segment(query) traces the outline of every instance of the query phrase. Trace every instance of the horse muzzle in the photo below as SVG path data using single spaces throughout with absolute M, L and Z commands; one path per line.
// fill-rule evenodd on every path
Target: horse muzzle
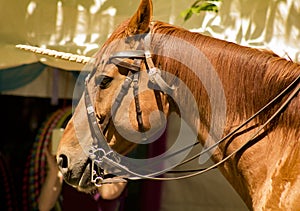
M 89 193 L 95 189 L 96 187 L 94 183 L 92 183 L 92 171 L 96 172 L 98 174 L 96 175 L 101 175 L 100 172 L 104 172 L 99 168 L 89 159 L 85 161 L 81 162 L 77 165 L 70 165 L 70 159 L 64 154 L 60 154 L 57 159 L 58 163 L 59 170 L 60 170 L 66 183 L 72 186 L 80 191 Z M 96 166 L 91 166 L 94 165 Z

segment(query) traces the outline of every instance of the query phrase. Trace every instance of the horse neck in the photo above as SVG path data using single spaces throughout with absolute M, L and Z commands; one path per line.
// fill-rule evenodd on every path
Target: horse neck
M 211 99 L 217 98 L 222 90 L 226 99 L 226 108 L 218 108 L 221 109 L 226 109 L 227 121 L 228 125 L 237 124 L 248 118 L 264 106 L 292 82 L 300 73 L 300 69 L 299 65 L 285 59 L 279 57 L 271 52 L 240 46 L 232 43 L 191 32 L 162 23 L 158 22 L 156 28 L 155 33 L 167 34 L 166 39 L 162 39 L 163 36 L 158 36 L 157 41 L 154 37 L 155 48 L 160 49 L 158 54 L 166 54 L 170 57 L 180 58 L 180 62 L 175 62 L 169 59 L 158 59 L 157 64 L 165 70 L 179 78 L 187 85 L 197 101 L 201 119 L 207 121 L 211 116 Z M 200 121 L 194 119 L 195 116 L 192 111 L 188 121 L 193 125 Z M 184 50 L 186 46 L 184 42 L 189 42 L 195 49 Z M 217 76 L 222 87 L 215 87 L 215 82 Z M 186 93 L 179 90 L 176 96 L 185 96 Z M 182 61 L 193 67 L 191 71 Z M 168 83 L 173 83 L 172 78 Z M 187 100 L 181 97 L 182 101 Z M 213 71 L 213 75 L 208 73 Z M 178 42 L 181 38 L 182 42 Z M 175 37 L 172 42 L 172 37 Z
M 221 112 L 226 109 L 226 116 L 223 136 L 225 135 L 243 122 L 264 106 L 275 97 L 293 81 L 300 75 L 300 69 L 299 65 L 279 57 L 270 52 L 239 46 L 235 44 L 223 41 L 168 26 L 162 29 L 161 34 L 166 31 L 191 43 L 205 55 L 214 68 L 222 84 L 223 92 L 226 99 L 226 108 L 222 107 L 217 108 L 216 112 Z M 261 191 L 268 188 L 265 184 L 273 176 L 267 168 L 271 168 L 279 164 L 282 157 L 287 158 L 286 154 L 291 154 L 293 148 L 299 149 L 299 140 L 300 140 L 299 123 L 300 116 L 299 112 L 294 112 L 300 110 L 300 97 L 298 96 L 289 105 L 276 123 L 272 125 L 272 131 L 267 130 L 268 134 L 263 133 L 254 145 L 245 151 L 240 155 L 232 158 L 231 162 L 227 163 L 221 167 L 221 171 L 242 197 L 249 207 L 265 205 L 252 205 L 262 203 L 271 203 L 271 199 L 259 203 Z M 162 65 L 162 69 L 166 70 L 175 75 L 185 82 L 194 96 L 198 104 L 200 118 L 196 119 L 194 113 L 190 110 L 186 110 L 188 115 L 185 120 L 192 126 L 196 126 L 199 132 L 199 138 L 203 145 L 210 135 L 209 133 L 212 110 L 209 93 L 213 93 L 217 98 L 220 93 L 220 90 L 209 87 L 213 91 L 209 91 L 196 76 L 188 71 L 185 65 L 178 64 L 174 65 L 171 60 L 163 59 L 157 59 L 157 65 Z M 286 97 L 276 102 L 275 106 L 266 111 L 245 128 L 234 139 L 219 145 L 213 157 L 214 161 L 219 161 L 227 154 L 233 151 L 246 141 L 253 133 L 253 128 L 257 130 L 257 125 L 263 124 L 270 116 L 282 103 L 287 98 Z M 182 48 L 179 52 L 175 47 L 174 53 L 191 63 L 199 63 L 196 71 L 201 71 L 205 70 L 206 64 L 204 66 L 194 53 L 189 53 Z M 185 92 L 178 90 L 176 94 L 181 103 L 185 104 Z M 277 148 L 281 146 L 286 146 L 287 139 L 293 142 L 298 147 L 289 147 Z M 268 154 L 268 166 L 263 165 L 266 158 Z M 172 51 L 169 45 L 165 51 Z M 300 154 L 298 149 L 298 153 L 292 152 L 297 156 Z M 180 45 L 180 43 L 173 43 L 173 45 Z M 205 80 L 213 80 L 213 78 L 209 78 Z M 299 169 L 292 169 L 299 172 Z M 275 149 L 278 149 L 277 154 Z
M 289 177 L 293 182 L 294 178 L 284 171 L 284 165 L 279 163 L 290 162 L 290 170 L 300 173 L 299 169 L 292 166 L 299 166 L 300 161 L 297 165 L 295 160 L 299 159 L 299 144 L 300 136 L 299 129 L 300 125 L 298 120 L 300 117 L 299 111 L 300 107 L 300 98 L 298 95 L 272 123 L 268 125 L 258 137 L 247 148 L 247 149 L 231 160 L 232 164 L 226 164 L 222 170 L 224 174 L 239 192 L 249 206 L 258 207 L 270 206 L 272 203 L 276 204 L 277 197 L 271 194 L 263 199 L 259 193 L 272 188 L 276 190 L 276 185 L 280 186 L 281 177 Z M 279 57 L 271 53 L 239 46 L 231 43 L 226 43 L 222 49 L 218 58 L 211 57 L 212 62 L 216 68 L 222 81 L 226 97 L 227 107 L 227 124 L 225 129 L 225 133 L 230 132 L 276 97 L 279 93 L 290 85 L 300 74 L 300 69 L 299 65 Z M 250 139 L 260 126 L 266 122 L 284 102 L 287 98 L 288 94 L 280 99 L 240 131 L 233 139 L 229 140 L 223 145 L 219 145 L 220 152 L 220 156 L 215 156 L 215 160 L 220 160 L 226 153 L 229 154 Z M 234 175 L 239 175 L 238 177 L 243 178 L 240 182 Z M 276 169 L 282 173 L 275 174 Z M 277 182 L 269 184 L 272 179 Z M 292 155 L 289 159 L 286 155 Z M 295 147 L 290 147 L 288 143 Z

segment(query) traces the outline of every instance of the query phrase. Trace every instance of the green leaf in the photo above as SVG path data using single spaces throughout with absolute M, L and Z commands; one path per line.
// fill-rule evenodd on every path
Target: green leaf
M 185 10 L 180 14 L 184 19 L 184 21 L 186 21 L 192 17 L 192 15 L 196 14 L 197 15 L 201 13 L 201 11 L 207 11 L 218 12 L 219 10 L 218 6 L 214 3 L 212 2 L 219 2 L 222 0 L 196 0 L 189 9 Z
M 196 7 L 199 2 L 203 0 L 199 0 L 195 1 L 192 5 L 191 8 Z
M 189 10 L 184 17 L 184 21 L 186 21 L 191 18 L 193 14 L 192 10 Z
M 204 3 L 201 5 L 200 6 L 198 14 L 200 11 L 209 11 L 218 12 L 218 6 L 216 4 L 210 3 Z

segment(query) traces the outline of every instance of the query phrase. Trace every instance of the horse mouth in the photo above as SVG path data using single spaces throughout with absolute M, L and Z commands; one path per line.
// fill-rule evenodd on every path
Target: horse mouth
M 91 182 L 91 168 L 92 162 L 91 162 L 88 160 L 85 164 L 77 169 L 73 169 L 63 173 L 64 181 L 65 179 L 66 183 L 77 189 L 78 191 L 88 193 L 93 193 L 97 188 L 94 183 Z
M 90 192 L 95 189 L 95 185 L 91 182 L 91 172 L 90 167 L 91 163 L 87 168 L 85 168 L 79 180 L 77 188 L 79 191 L 88 192 Z

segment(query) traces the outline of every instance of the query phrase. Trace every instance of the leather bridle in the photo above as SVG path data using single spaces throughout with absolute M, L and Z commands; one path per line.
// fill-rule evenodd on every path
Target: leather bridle
M 140 175 L 122 164 L 122 157 L 110 148 L 101 128 L 99 128 L 97 119 L 87 86 L 91 76 L 87 77 L 84 95 L 89 124 L 93 140 L 93 146 L 89 157 L 92 162 L 91 167 L 91 182 L 98 186 L 100 186 L 105 183 L 121 182 L 125 179 L 147 179 L 163 181 L 184 179 L 199 175 L 218 167 L 231 158 L 259 136 L 263 129 L 282 112 L 295 96 L 296 97 L 300 89 L 300 74 L 292 83 L 265 106 L 238 127 L 214 144 L 197 154 L 179 164 L 178 166 L 182 165 L 191 161 L 206 153 L 234 135 L 242 128 L 263 112 L 285 96 L 290 93 L 286 100 L 282 104 L 266 122 L 260 126 L 253 134 L 251 138 L 230 154 L 223 158 L 223 159 L 207 168 L 201 169 L 196 169 L 180 171 L 161 172 L 164 173 L 187 173 L 186 175 L 173 177 L 157 177 L 150 175 Z M 174 92 L 175 87 L 169 86 L 162 77 L 159 68 L 155 67 L 152 59 L 152 55 L 150 51 L 150 32 L 144 38 L 144 50 L 121 51 L 114 54 L 110 57 L 109 61 L 118 66 L 128 69 L 128 74 L 116 99 L 112 106 L 112 112 L 111 117 L 117 111 L 124 97 L 128 92 L 129 88 L 133 83 L 133 91 L 136 109 L 136 116 L 139 128 L 142 133 L 144 132 L 144 126 L 141 114 L 142 114 L 138 97 L 138 87 L 139 76 L 141 69 L 141 61 L 144 61 L 147 66 L 147 72 L 149 76 L 149 81 L 153 84 L 159 87 L 160 91 L 166 94 Z M 191 149 L 200 142 L 197 142 L 178 151 L 172 154 L 175 155 L 183 151 Z M 131 63 L 124 61 L 125 58 L 135 60 Z M 109 174 L 105 174 L 104 169 L 108 170 Z M 145 135 L 143 139 L 148 139 Z M 117 177 L 113 175 L 122 175 Z M 134 177 L 127 175 L 136 175 Z M 97 68 L 92 71 L 95 72 Z
M 147 141 L 144 125 L 142 117 L 142 112 L 140 107 L 138 91 L 139 87 L 139 80 L 142 60 L 147 64 L 149 80 L 153 85 L 157 86 L 157 89 L 167 94 L 172 93 L 175 88 L 166 83 L 161 76 L 161 71 L 153 65 L 152 56 L 150 52 L 150 48 L 147 48 L 147 43 L 150 43 L 150 33 L 144 37 L 144 44 L 145 50 L 134 50 L 117 52 L 110 57 L 108 62 L 124 68 L 129 69 L 128 74 L 115 101 L 113 103 L 110 116 L 113 117 L 127 93 L 132 84 L 133 89 L 133 93 L 136 111 L 136 117 L 139 130 L 143 135 L 143 141 Z M 84 94 L 86 110 L 87 110 L 89 124 L 93 140 L 93 149 L 90 153 L 90 159 L 92 160 L 91 169 L 92 173 L 91 182 L 97 185 L 102 184 L 107 181 L 111 182 L 112 179 L 105 180 L 103 168 L 103 164 L 107 165 L 107 168 L 113 168 L 116 166 L 124 168 L 125 172 L 132 172 L 120 164 L 122 159 L 116 152 L 114 152 L 108 144 L 107 140 L 103 133 L 102 129 L 98 127 L 96 115 L 94 109 L 87 86 L 91 77 L 95 72 L 97 68 L 96 67 L 86 79 L 85 84 L 85 90 Z M 131 63 L 124 61 L 125 58 L 135 60 Z M 94 166 L 98 166 L 102 166 L 100 169 Z M 118 177 L 115 181 L 121 181 Z

